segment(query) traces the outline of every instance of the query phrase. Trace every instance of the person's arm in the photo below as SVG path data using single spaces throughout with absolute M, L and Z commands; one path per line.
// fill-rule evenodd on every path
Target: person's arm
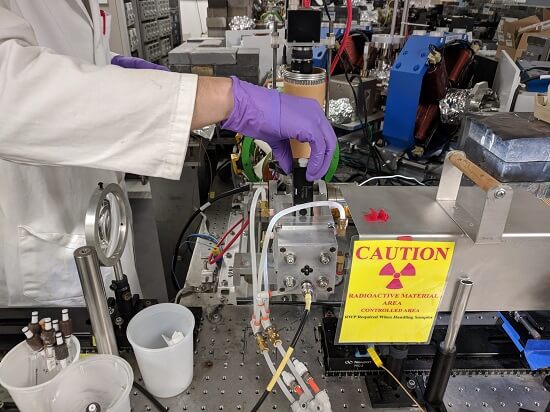
M 310 180 L 321 178 L 329 167 L 336 144 L 336 137 L 318 103 L 313 100 L 286 95 L 231 78 L 198 78 L 194 75 L 151 70 L 128 70 L 112 65 L 98 67 L 38 46 L 29 23 L 2 6 L 0 1 L 0 158 L 9 161 L 43 165 L 91 167 L 175 179 L 180 178 L 191 129 L 222 121 L 225 128 L 263 140 L 270 144 L 282 169 L 289 173 L 292 167 L 289 139 L 293 138 L 311 145 L 311 155 L 306 176 Z
M 233 110 L 234 100 L 232 90 L 232 82 L 230 78 L 204 77 L 199 77 L 194 109 L 192 120 L 192 129 L 200 128 L 209 125 L 220 122 L 228 118 Z
M 113 65 L 100 67 L 54 53 L 50 50 L 37 46 L 32 29 L 25 20 L 0 5 L 0 159 L 30 164 L 91 167 L 175 179 L 181 174 L 191 126 L 197 85 L 197 76 L 150 70 L 126 70 Z

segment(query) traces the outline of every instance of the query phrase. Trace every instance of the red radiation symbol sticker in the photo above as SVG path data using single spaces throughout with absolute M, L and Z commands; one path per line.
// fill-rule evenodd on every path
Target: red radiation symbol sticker
M 382 276 L 393 276 L 393 278 L 386 287 L 388 289 L 402 289 L 403 285 L 400 279 L 401 276 L 416 276 L 416 272 L 415 268 L 412 264 L 408 263 L 400 272 L 397 272 L 392 264 L 388 263 L 381 269 L 379 275 Z

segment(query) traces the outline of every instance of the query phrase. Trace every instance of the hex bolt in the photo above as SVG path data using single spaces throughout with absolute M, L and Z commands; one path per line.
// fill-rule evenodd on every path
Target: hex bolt
M 318 278 L 317 283 L 318 286 L 323 289 L 327 288 L 329 284 L 329 280 L 326 277 L 322 276 Z
M 506 190 L 502 188 L 499 188 L 495 193 L 495 198 L 499 199 L 504 198 L 506 194 Z
M 331 259 L 329 254 L 324 252 L 320 254 L 320 260 L 321 264 L 326 265 L 330 263 Z
M 296 260 L 294 253 L 288 253 L 285 255 L 285 259 L 286 263 L 291 265 L 295 264 Z
M 123 325 L 124 321 L 125 320 L 121 317 L 120 316 L 116 317 L 114 322 L 116 326 L 120 327 L 119 328 Z
M 291 288 L 295 287 L 296 283 L 296 279 L 292 276 L 291 277 L 290 275 L 285 277 L 284 282 L 283 282 L 286 288 Z

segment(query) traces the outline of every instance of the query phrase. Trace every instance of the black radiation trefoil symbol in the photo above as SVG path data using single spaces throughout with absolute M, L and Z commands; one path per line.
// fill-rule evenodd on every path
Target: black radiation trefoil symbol
M 400 279 L 401 276 L 416 276 L 416 271 L 413 265 L 409 263 L 399 272 L 396 271 L 391 263 L 388 263 L 381 269 L 379 275 L 382 276 L 393 276 L 393 278 L 386 287 L 388 289 L 402 289 L 403 285 Z

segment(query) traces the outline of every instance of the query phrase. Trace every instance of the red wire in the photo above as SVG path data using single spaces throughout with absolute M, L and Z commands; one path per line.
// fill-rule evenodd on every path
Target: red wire
M 226 231 L 222 237 L 218 242 L 215 249 L 220 247 L 229 234 L 240 224 L 242 223 L 241 227 L 235 235 L 224 247 L 222 252 L 214 257 L 211 252 L 208 258 L 208 264 L 214 264 L 221 260 L 223 256 L 226 252 L 244 232 L 250 223 L 249 219 L 243 222 L 244 218 L 242 218 L 234 224 L 231 228 Z
M 347 6 L 347 11 L 346 24 L 342 40 L 338 51 L 331 65 L 330 69 L 330 73 L 333 73 L 337 65 L 342 53 L 344 50 L 346 45 L 349 38 L 349 34 L 351 29 L 352 15 L 352 0 L 347 0 L 346 4 Z

